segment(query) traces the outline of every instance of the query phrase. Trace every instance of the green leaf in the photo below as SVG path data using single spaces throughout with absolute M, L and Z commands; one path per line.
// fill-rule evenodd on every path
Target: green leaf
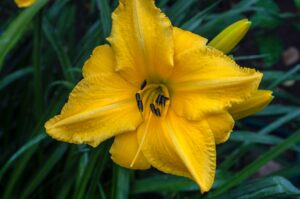
M 300 10 L 300 0 L 294 0 L 294 2 L 298 10 Z
M 253 10 L 253 8 L 254 4 L 259 0 L 243 0 L 231 8 L 233 9 L 231 9 L 219 14 L 212 14 L 208 16 L 205 17 L 206 23 L 196 29 L 195 32 L 199 33 L 207 38 L 211 38 L 218 34 L 220 32 L 229 25 L 243 18 L 244 18 L 243 13 L 249 11 Z
M 257 199 L 264 198 L 283 197 L 300 196 L 300 190 L 297 188 L 292 184 L 287 179 L 282 177 L 274 176 L 275 177 L 271 177 L 260 179 L 255 180 L 241 185 L 234 189 L 227 192 L 216 198 L 217 199 L 237 198 L 242 199 Z
M 98 183 L 98 188 L 101 198 L 102 199 L 106 199 L 107 198 L 102 186 L 100 185 L 102 184 Z
M 9 85 L 15 81 L 27 75 L 32 73 L 32 68 L 25 68 L 18 70 L 4 77 L 0 80 L 0 92 L 3 88 L 4 89 Z
M 41 32 L 42 13 L 41 12 L 36 16 L 35 21 L 34 32 L 33 37 L 34 35 L 33 44 L 33 56 L 32 60 L 33 66 L 33 78 L 34 92 L 35 104 L 34 102 L 35 108 L 35 114 L 36 118 L 38 118 L 42 111 L 43 107 L 42 86 L 41 64 L 42 51 L 41 44 L 42 40 L 41 35 L 42 30 Z
M 215 191 L 211 192 L 210 197 L 214 197 L 219 195 L 227 191 L 233 187 L 237 185 L 243 180 L 244 180 L 253 174 L 260 168 L 264 165 L 271 160 L 275 159 L 277 157 L 283 152 L 291 147 L 300 141 L 300 131 L 298 131 L 294 133 L 284 141 L 268 151 L 263 154 L 257 159 L 251 163 L 243 169 L 235 174 L 232 178 L 227 181 L 217 189 Z
M 45 92 L 45 96 L 48 97 L 50 92 L 53 88 L 61 87 L 66 89 L 70 91 L 70 90 L 74 88 L 75 85 L 72 83 L 68 81 L 62 80 L 57 80 L 59 81 L 55 81 L 50 84 L 47 88 Z
M 292 178 L 299 175 L 300 173 L 300 169 L 299 171 L 300 165 L 300 163 L 295 163 L 287 165 L 284 168 L 278 171 L 276 171 L 270 174 L 271 175 L 281 176 L 289 178 Z
M 300 102 L 299 97 L 294 94 L 293 94 L 290 92 L 280 88 L 276 88 L 275 90 L 274 88 L 274 96 L 278 97 L 279 98 L 287 100 L 289 102 L 295 103 L 294 104 L 299 106 L 300 104 Z
M 278 78 L 269 86 L 268 85 L 268 89 L 272 90 L 273 89 L 278 85 L 289 78 L 291 76 L 295 74 L 297 74 L 297 73 L 300 69 L 300 64 L 298 64 L 287 72 L 283 73 L 285 74 L 283 75 Z
M 281 57 L 283 50 L 283 45 L 282 41 L 279 37 L 275 35 L 265 34 L 266 35 L 261 35 L 257 36 L 257 44 L 259 48 L 261 54 L 266 54 L 270 55 L 266 57 L 265 56 L 264 61 L 267 66 L 270 66 L 277 62 Z
M 289 113 L 298 108 L 297 106 L 282 105 L 276 104 L 272 104 L 268 106 L 261 111 L 255 114 L 257 116 L 269 116 L 280 115 Z
M 178 20 L 179 17 L 183 15 L 184 16 L 189 9 L 196 1 L 197 0 L 188 0 L 190 1 L 183 0 L 179 0 L 175 2 L 169 10 L 168 8 L 167 14 L 173 23 L 174 23 L 174 21 Z
M 219 168 L 225 169 L 229 169 L 234 163 L 238 161 L 240 157 L 242 157 L 247 151 L 251 150 L 251 147 L 255 146 L 246 140 L 245 143 L 240 146 L 234 150 L 233 151 L 231 154 L 227 155 L 226 159 L 220 164 L 219 163 Z M 258 132 L 257 134 L 261 135 L 265 135 L 269 134 L 281 126 L 300 116 L 300 110 L 298 107 L 297 109 L 281 117 L 268 125 L 259 131 Z
M 103 35 L 105 38 L 108 37 L 111 31 L 111 27 L 112 23 L 111 18 L 111 11 L 110 9 L 108 0 L 96 0 L 97 6 L 100 12 L 101 22 L 103 31 Z
M 137 194 L 151 192 L 158 192 L 165 191 L 169 192 L 178 191 L 190 191 L 199 190 L 198 185 L 194 182 L 186 178 L 168 175 L 158 175 L 160 176 L 149 177 L 144 179 L 138 180 L 137 179 L 133 185 L 132 192 L 133 194 Z
M 191 18 L 189 19 L 180 26 L 184 29 L 186 29 L 192 31 L 199 27 L 203 20 L 201 19 L 210 13 L 221 1 L 222 0 L 217 0 L 219 1 L 216 1 L 209 6 L 203 10 L 199 12 Z
M 97 194 L 99 191 L 99 185 L 102 189 L 103 188 L 101 184 L 99 184 L 99 179 L 100 179 L 102 174 L 108 163 L 110 158 L 110 153 L 109 155 L 108 149 L 111 144 L 110 140 L 107 144 L 108 148 L 107 146 L 106 150 L 104 154 L 103 153 L 99 162 L 98 160 L 95 168 L 97 168 L 94 172 L 93 176 L 91 180 L 90 185 L 86 194 L 86 198 L 92 198 L 95 196 L 93 195 L 96 191 Z M 100 192 L 101 199 L 102 198 L 106 198 L 101 196 L 104 195 L 105 195 L 104 192 Z M 98 187 L 98 192 L 97 190 Z
M 230 139 L 230 141 L 238 141 L 254 143 L 267 144 L 277 144 L 281 142 L 283 140 L 275 136 L 269 135 L 263 135 L 252 132 L 242 131 L 235 131 L 231 134 Z
M 45 35 L 55 52 L 59 60 L 64 76 L 67 81 L 73 82 L 73 73 L 70 72 L 72 67 L 70 59 L 68 55 L 65 51 L 62 45 L 61 39 L 59 37 L 55 32 L 55 28 L 50 24 L 49 20 L 45 17 L 44 16 L 43 24 L 42 28 Z
M 107 142 L 101 144 L 97 150 L 94 150 L 89 153 L 91 153 L 88 161 L 87 165 L 81 168 L 82 169 L 84 169 L 78 173 L 77 180 L 78 183 L 76 187 L 75 186 L 75 191 L 73 197 L 77 199 L 79 199 L 83 198 L 87 191 L 88 185 L 94 174 L 95 170 L 99 169 L 100 175 L 103 171 L 103 166 L 100 166 L 102 167 L 96 169 L 97 162 L 99 161 L 103 162 L 100 164 L 104 164 L 106 161 L 100 159 L 101 157 L 105 157 L 106 155 L 104 154 L 108 153 L 108 149 L 110 145 L 110 143 L 109 141 L 105 141 Z
M 278 17 L 280 13 L 280 11 L 278 5 L 272 0 L 261 0 L 255 5 L 257 6 L 256 8 L 257 12 L 251 18 L 252 23 L 253 21 L 253 27 L 260 27 L 272 29 L 277 27 L 278 26 L 282 23 L 282 20 Z
M 7 28 L 4 32 L 0 37 L 0 71 L 1 71 L 5 57 L 21 38 L 23 34 L 26 30 L 31 22 L 33 18 L 37 13 L 48 1 L 49 0 L 38 0 L 37 3 L 21 12 Z
M 111 198 L 114 199 L 127 199 L 129 194 L 130 186 L 130 176 L 132 171 L 114 164 L 113 173 L 113 177 L 112 194 Z
M 266 135 L 258 134 L 254 132 L 240 131 L 236 131 L 232 133 L 230 137 L 230 141 L 237 141 L 250 143 L 269 144 L 274 144 L 272 145 L 278 144 L 284 141 L 284 139 L 271 135 Z M 291 148 L 298 152 L 300 152 L 300 148 L 299 146 L 295 146 Z
M 291 75 L 290 73 L 287 77 L 285 71 L 279 71 L 271 70 L 269 71 L 264 71 L 263 74 L 264 74 L 263 79 L 263 83 L 270 85 L 275 81 L 277 81 L 283 77 L 281 76 L 285 76 L 284 80 L 280 80 L 280 81 L 293 80 L 300 80 L 300 74 L 298 74 L 293 71 Z M 298 70 L 300 69 L 295 69 L 295 68 L 293 69 Z M 293 70 L 292 68 L 291 70 Z
M 47 161 L 45 161 L 39 171 L 37 171 L 33 178 L 30 181 L 25 188 L 24 192 L 22 193 L 22 197 L 26 198 L 30 196 L 30 195 L 41 183 L 47 176 L 54 167 L 62 157 L 66 151 L 68 145 L 64 144 L 60 146 L 48 157 Z
M 76 57 L 73 62 L 77 70 L 78 69 L 80 68 L 80 73 L 83 62 L 84 63 L 88 57 L 92 52 L 93 49 L 99 44 L 104 42 L 104 38 L 98 36 L 103 34 L 102 32 L 101 25 L 100 21 L 97 21 L 93 24 L 92 24 L 86 33 L 78 43 L 77 48 L 77 52 Z
M 268 54 L 264 54 L 260 55 L 252 55 L 240 56 L 234 57 L 234 60 L 238 61 L 245 60 L 250 60 L 261 59 L 265 58 L 269 56 Z
M 7 169 L 13 164 L 15 160 L 32 147 L 36 145 L 46 138 L 47 137 L 45 133 L 40 133 L 42 134 L 38 134 L 35 138 L 32 139 L 24 145 L 10 157 L 8 161 L 1 167 L 0 172 L 0 181 Z
M 275 121 L 268 125 L 257 133 L 261 134 L 264 135 L 264 134 L 268 134 L 275 130 L 279 127 L 286 123 L 287 123 L 292 120 L 300 116 L 300 110 L 299 108 L 281 117 Z
M 197 184 L 193 181 L 187 178 L 178 176 L 170 175 L 156 175 L 158 176 L 148 177 L 143 179 L 135 180 L 132 188 L 132 192 L 133 194 L 137 194 L 153 192 L 170 192 L 181 191 L 179 192 L 186 191 L 199 191 L 199 188 Z M 214 184 L 214 186 L 218 186 L 224 183 L 228 177 L 228 172 L 220 171 L 222 170 L 217 170 L 216 172 L 216 176 Z

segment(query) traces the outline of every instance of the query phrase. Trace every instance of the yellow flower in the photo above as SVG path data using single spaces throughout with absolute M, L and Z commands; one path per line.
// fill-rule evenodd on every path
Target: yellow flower
M 18 7 L 23 8 L 24 7 L 28 7 L 32 5 L 37 1 L 35 0 L 15 0 L 15 4 L 16 3 Z
M 83 67 L 83 78 L 74 89 L 60 114 L 49 120 L 45 125 L 47 133 L 54 138 L 62 141 L 79 144 L 85 143 L 95 147 L 105 140 L 115 136 L 114 142 L 110 150 L 112 161 L 124 167 L 134 169 L 147 169 L 152 166 L 164 172 L 187 177 L 193 180 L 199 185 L 201 192 L 209 191 L 214 181 L 216 166 L 216 152 L 215 145 L 227 140 L 234 125 L 234 120 L 229 112 L 239 115 L 239 110 L 244 114 L 241 108 L 230 110 L 235 106 L 239 106 L 256 93 L 262 74 L 252 69 L 240 67 L 231 59 L 218 50 L 206 45 L 207 40 L 200 36 L 172 26 L 169 20 L 154 4 L 154 0 L 120 0 L 119 6 L 112 15 L 113 21 L 112 32 L 108 40 L 110 44 L 97 47 L 90 58 Z

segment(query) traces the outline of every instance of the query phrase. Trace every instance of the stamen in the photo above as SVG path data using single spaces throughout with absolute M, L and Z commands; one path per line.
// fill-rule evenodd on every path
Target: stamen
M 152 113 L 156 114 L 155 110 L 156 112 L 156 109 L 153 103 L 150 104 L 150 108 L 152 112 Z
M 148 81 L 144 80 L 141 85 L 140 88 L 140 90 L 143 90 L 147 84 L 147 82 Z
M 146 80 L 144 80 L 141 85 L 141 89 L 144 89 L 135 93 L 135 97 L 138 109 L 141 114 L 142 118 L 147 117 L 147 116 L 149 112 L 154 115 L 158 117 L 165 116 L 166 113 L 168 109 L 169 103 L 167 103 L 167 100 L 169 100 L 169 97 L 165 97 L 169 95 L 167 88 L 164 85 L 160 84 L 147 84 Z M 146 107 L 147 105 L 147 109 L 145 113 L 144 106 Z M 150 110 L 148 110 L 149 106 L 150 104 Z M 167 106 L 166 108 L 164 107 Z
M 136 101 L 140 101 L 141 99 L 141 97 L 139 93 L 136 93 L 135 98 L 136 96 Z
M 158 108 L 156 108 L 155 111 L 156 116 L 160 117 L 161 115 L 160 109 Z
M 164 96 L 162 96 L 162 101 L 161 99 L 162 102 L 160 103 L 164 105 L 162 106 L 165 106 L 167 100 L 169 100 L 169 98 Z
M 137 100 L 137 105 L 140 112 L 143 112 L 143 104 L 142 100 Z
M 144 142 L 149 130 L 148 131 L 152 115 L 150 112 L 150 115 L 146 125 L 145 131 L 140 143 L 139 147 L 130 165 L 130 167 L 134 167 L 133 166 L 139 154 L 144 143 Z
M 136 93 L 135 95 L 138 108 L 140 112 L 143 112 L 143 103 L 141 99 L 141 97 L 139 93 Z
M 156 102 L 159 106 L 162 102 L 162 97 L 164 97 L 160 94 L 159 94 L 156 100 Z

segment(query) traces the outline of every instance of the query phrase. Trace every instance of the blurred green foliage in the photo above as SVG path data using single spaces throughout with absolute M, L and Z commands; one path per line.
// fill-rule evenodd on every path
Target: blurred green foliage
M 153 169 L 146 171 L 130 171 L 113 164 L 109 157 L 110 140 L 93 149 L 87 146 L 61 143 L 52 139 L 45 134 L 43 124 L 52 116 L 58 113 L 65 102 L 70 91 L 81 78 L 81 67 L 96 46 L 107 42 L 105 38 L 110 34 L 111 24 L 111 13 L 118 4 L 117 0 L 80 0 L 76 1 L 64 0 L 39 0 L 37 4 L 27 9 L 18 9 L 11 0 L 0 1 L 0 155 L 0 198 L 8 199 L 15 198 L 174 198 L 199 198 L 199 190 L 193 182 L 184 178 L 162 174 Z M 228 25 L 247 16 L 253 23 L 250 32 L 237 48 L 232 52 L 232 56 L 239 62 L 263 71 L 265 75 L 262 84 L 262 88 L 274 89 L 275 101 L 263 111 L 249 118 L 237 122 L 236 131 L 227 143 L 218 146 L 218 168 L 215 184 L 211 192 L 202 198 L 237 198 L 300 197 L 300 144 L 300 130 L 299 60 L 289 65 L 284 64 L 282 55 L 288 47 L 300 48 L 299 38 L 300 24 L 300 1 L 248 0 L 200 0 L 157 0 L 156 4 L 168 15 L 174 25 L 187 29 L 210 39 Z M 280 167 L 276 170 L 263 174 L 261 169 L 271 160 Z

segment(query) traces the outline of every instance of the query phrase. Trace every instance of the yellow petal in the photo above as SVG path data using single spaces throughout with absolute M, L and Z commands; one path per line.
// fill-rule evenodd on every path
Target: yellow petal
M 173 28 L 174 42 L 174 54 L 175 56 L 179 56 L 184 53 L 189 52 L 187 51 L 193 50 L 202 46 L 203 47 L 206 45 L 207 39 L 200 36 L 191 32 L 180 29 L 180 28 L 175 27 Z
M 35 3 L 37 1 L 35 0 L 15 0 L 16 5 L 20 8 L 27 7 L 28 7 Z
M 173 35 L 171 23 L 167 17 L 157 8 L 156 8 L 153 0 L 121 0 L 118 7 L 112 15 L 113 21 L 111 37 L 107 39 L 111 44 L 116 56 L 117 64 L 117 70 L 129 81 L 136 85 L 141 84 L 144 79 L 151 79 L 155 80 L 159 78 L 163 80 L 167 79 L 172 70 L 173 64 Z
M 222 143 L 227 141 L 230 136 L 230 132 L 231 133 L 234 126 L 234 121 L 230 114 L 227 112 L 222 112 L 220 113 L 210 114 L 205 117 L 206 122 L 207 121 L 210 128 L 213 134 L 215 139 L 215 143 L 218 144 Z
M 264 108 L 273 100 L 272 91 L 266 90 L 258 90 L 247 100 L 241 103 L 237 104 L 233 104 L 233 105 L 229 110 L 229 111 L 235 120 L 237 120 L 248 116 L 260 111 Z
M 110 150 L 112 160 L 119 165 L 129 169 L 149 169 L 150 165 L 145 158 L 142 153 L 139 153 L 137 158 L 133 165 L 131 167 L 131 164 L 136 154 L 138 149 L 137 133 L 135 130 L 134 132 L 130 132 L 121 134 L 116 136 L 114 140 L 113 144 Z
M 234 103 L 240 103 L 249 98 L 256 89 L 257 89 L 262 77 L 262 74 L 252 69 L 239 67 L 233 60 L 226 56 L 220 51 L 208 47 L 206 48 L 201 48 L 184 54 L 175 59 L 175 67 L 169 83 L 171 90 L 172 108 L 181 116 L 183 116 L 189 119 L 198 119 L 206 113 L 214 113 L 229 107 Z
M 206 192 L 209 191 L 214 181 L 216 165 L 216 155 L 214 137 L 208 125 L 205 121 L 199 122 L 193 122 L 177 116 L 173 111 L 169 109 L 167 117 L 163 118 L 151 117 L 149 125 L 143 123 L 138 129 L 138 138 L 140 143 L 145 133 L 147 133 L 144 144 L 142 146 L 142 152 L 150 164 L 154 167 L 164 172 L 177 175 L 189 177 L 190 178 L 197 182 L 202 192 Z
M 83 79 L 74 89 L 70 95 L 68 101 L 62 110 L 60 115 L 54 117 L 47 122 L 45 126 L 47 133 L 54 138 L 62 141 L 79 144 L 85 143 L 95 147 L 103 141 L 113 136 L 121 133 L 135 130 L 142 120 L 134 99 L 135 89 L 128 82 L 122 79 L 119 75 L 113 74 L 104 74 L 100 76 L 93 76 Z
M 229 52 L 236 46 L 245 35 L 248 31 L 250 27 L 251 23 L 251 22 L 246 19 L 242 19 L 244 20 L 240 20 L 229 26 L 216 36 L 208 45 L 213 47 L 217 49 L 222 51 L 227 54 Z
M 89 76 L 98 75 L 105 73 L 113 73 L 114 71 L 115 63 L 115 59 L 114 54 L 112 48 L 108 45 L 102 45 L 95 48 L 91 56 L 85 63 L 83 67 L 83 77 L 85 77 L 85 78 Z

